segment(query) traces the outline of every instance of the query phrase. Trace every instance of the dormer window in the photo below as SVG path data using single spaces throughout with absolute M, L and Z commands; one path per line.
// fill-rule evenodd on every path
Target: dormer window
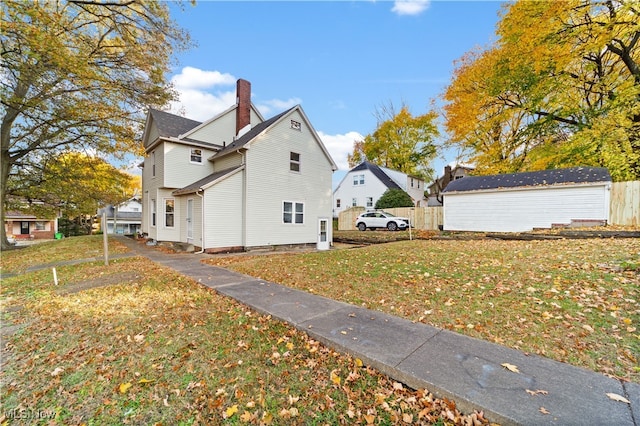
M 202 164 L 202 150 L 200 149 L 193 149 L 193 147 L 190 151 L 190 161 L 191 163 Z
M 296 130 L 301 131 L 301 123 L 297 121 L 293 120 L 291 120 L 291 129 L 292 129 Z

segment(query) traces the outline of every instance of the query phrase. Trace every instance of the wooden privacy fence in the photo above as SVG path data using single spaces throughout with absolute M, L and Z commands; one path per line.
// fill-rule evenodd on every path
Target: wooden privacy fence
M 412 208 L 406 207 L 404 208 L 391 208 L 383 210 L 398 216 L 408 217 L 415 229 L 428 230 L 437 230 L 443 223 L 443 211 L 442 207 L 422 207 Z M 354 207 L 340 213 L 338 219 L 338 230 L 356 230 L 355 222 L 358 215 L 366 210 L 362 207 Z
M 612 225 L 635 226 L 640 226 L 640 181 L 630 181 L 626 182 L 617 182 L 612 184 L 610 199 L 610 214 L 609 223 Z

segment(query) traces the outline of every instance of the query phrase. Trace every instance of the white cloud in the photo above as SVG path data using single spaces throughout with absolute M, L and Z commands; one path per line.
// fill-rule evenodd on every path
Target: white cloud
M 185 89 L 203 89 L 218 86 L 225 86 L 234 85 L 236 81 L 236 78 L 230 74 L 217 71 L 207 71 L 192 67 L 187 66 L 182 69 L 181 73 L 176 75 L 171 78 L 171 82 L 175 85 L 176 88 Z
M 348 170 L 349 167 L 347 159 L 347 155 L 353 152 L 353 145 L 354 141 L 359 141 L 365 138 L 359 133 L 354 131 L 348 132 L 345 134 L 329 135 L 322 132 L 323 131 L 318 131 L 318 135 L 327 149 L 340 170 Z
M 276 113 L 284 111 L 292 107 L 301 103 L 301 99 L 297 98 L 290 98 L 286 100 L 273 99 L 273 100 L 262 101 L 255 105 L 258 109 L 265 118 L 268 118 Z
M 399 15 L 417 15 L 428 9 L 430 4 L 430 0 L 395 0 L 394 5 L 391 11 Z
M 222 73 L 218 71 L 209 71 L 191 67 L 184 67 L 179 74 L 175 75 L 170 79 L 179 95 L 179 100 L 171 103 L 171 112 L 199 121 L 205 121 L 235 105 L 236 99 L 236 77 L 228 73 Z M 301 103 L 301 99 L 293 97 L 285 100 L 277 99 L 257 101 L 253 100 L 261 114 L 267 118 Z

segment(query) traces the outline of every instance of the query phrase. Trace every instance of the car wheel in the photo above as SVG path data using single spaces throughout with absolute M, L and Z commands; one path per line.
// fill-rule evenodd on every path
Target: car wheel
M 357 228 L 361 231 L 366 231 L 366 227 L 367 228 L 365 224 L 363 223 L 359 223 L 357 226 Z
M 390 231 L 396 231 L 398 228 L 397 224 L 394 222 L 389 222 L 387 225 L 387 229 Z

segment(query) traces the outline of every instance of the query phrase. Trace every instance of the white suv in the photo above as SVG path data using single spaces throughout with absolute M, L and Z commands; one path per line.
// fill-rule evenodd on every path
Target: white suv
M 360 214 L 356 220 L 356 226 L 360 231 L 364 231 L 368 228 L 372 229 L 381 228 L 386 228 L 391 231 L 395 231 L 399 229 L 405 230 L 409 225 L 409 219 L 404 217 L 399 217 L 384 211 L 376 211 L 372 212 L 367 212 Z

